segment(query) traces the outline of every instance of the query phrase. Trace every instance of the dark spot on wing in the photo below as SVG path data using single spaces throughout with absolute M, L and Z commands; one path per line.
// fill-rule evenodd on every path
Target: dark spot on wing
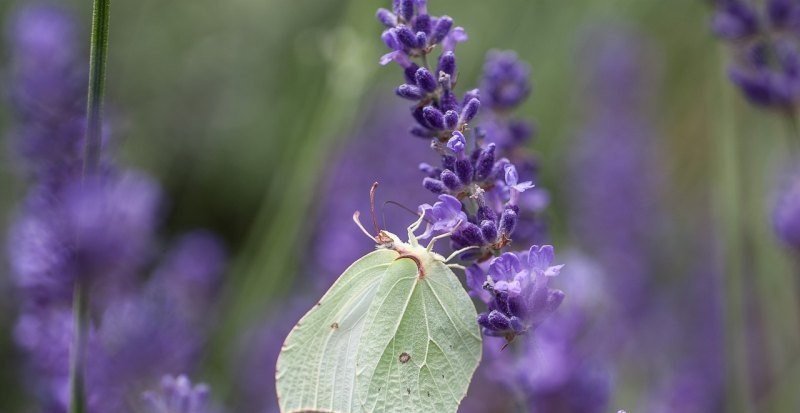
M 330 328 L 335 330 L 339 328 L 339 324 L 336 322 L 335 322 L 330 325 Z
M 428 391 L 426 391 L 428 397 L 431 397 L 430 392 Z
M 408 353 L 404 352 L 399 355 L 399 361 L 404 364 L 408 362 L 411 358 L 411 357 Z
M 411 393 L 411 392 L 410 388 L 405 389 L 407 390 L 407 394 L 410 395 Z

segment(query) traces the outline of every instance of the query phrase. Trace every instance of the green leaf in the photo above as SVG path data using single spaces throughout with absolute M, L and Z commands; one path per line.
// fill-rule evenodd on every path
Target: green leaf
M 440 256 L 420 247 L 412 240 L 411 244 L 395 242 L 393 249 L 380 249 L 361 258 L 345 271 L 315 307 L 303 317 L 287 338 L 277 363 L 277 389 L 282 412 L 329 412 L 344 413 L 367 412 L 455 412 L 467 389 L 481 356 L 481 338 L 476 321 L 476 309 L 453 272 L 447 267 Z

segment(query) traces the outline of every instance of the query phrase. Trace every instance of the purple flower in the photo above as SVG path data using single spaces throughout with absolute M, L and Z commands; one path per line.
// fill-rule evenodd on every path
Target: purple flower
M 755 35 L 759 28 L 758 17 L 755 11 L 746 3 L 739 0 L 718 0 L 716 5 L 717 9 L 712 18 L 711 24 L 713 32 L 721 38 L 728 40 L 738 40 Z
M 23 7 L 12 19 L 7 35 L 11 52 L 10 89 L 11 107 L 15 117 L 9 140 L 18 154 L 14 159 L 20 167 L 35 179 L 52 186 L 59 186 L 61 182 L 77 175 L 81 167 L 82 140 L 85 126 L 86 68 L 84 57 L 78 45 L 78 33 L 73 17 L 64 9 L 49 4 Z
M 60 194 L 55 195 L 42 188 L 32 193 L 23 212 L 12 229 L 9 243 L 12 271 L 18 286 L 40 300 L 69 299 L 75 278 L 82 277 L 106 285 L 124 286 L 148 258 L 158 216 L 159 188 L 150 178 L 138 173 L 126 173 L 118 176 L 92 177 L 83 182 L 76 181 L 67 185 Z
M 780 240 L 789 246 L 796 249 L 800 249 L 800 174 L 792 173 L 787 175 L 775 202 L 772 212 L 772 220 L 775 231 Z
M 458 199 L 450 195 L 444 194 L 439 196 L 439 201 L 434 203 L 434 205 L 424 204 L 419 207 L 419 211 L 429 220 L 429 224 L 424 233 L 418 237 L 424 239 L 429 237 L 435 232 L 450 232 L 457 228 L 460 224 L 467 222 L 466 214 L 462 210 L 462 204 Z
M 800 36 L 800 7 L 785 0 L 772 0 L 766 3 L 766 9 L 761 18 L 759 11 L 747 3 L 740 0 L 718 0 L 711 24 L 714 33 L 723 40 L 729 42 L 734 52 L 734 59 L 729 66 L 728 71 L 731 80 L 752 104 L 768 109 L 789 110 L 795 106 L 800 98 L 800 52 L 797 47 Z
M 519 177 L 516 169 L 514 165 L 508 164 L 505 168 L 505 182 L 507 186 L 515 191 L 519 192 L 523 192 L 534 187 L 533 183 L 530 181 L 519 182 Z
M 194 385 L 191 382 L 184 374 L 176 377 L 170 376 L 164 376 L 161 382 L 161 387 L 160 391 L 149 391 L 144 393 L 143 397 L 147 404 L 147 413 L 212 413 L 208 400 L 210 391 L 209 386 L 203 383 Z
M 525 63 L 519 60 L 517 54 L 511 51 L 501 51 L 493 50 L 488 53 L 484 65 L 481 89 L 484 98 L 482 103 L 493 110 L 500 111 L 505 111 L 515 108 L 527 99 L 531 91 L 530 76 L 530 67 Z
M 461 154 L 464 152 L 466 145 L 466 140 L 463 134 L 458 131 L 454 131 L 451 138 L 447 143 L 447 147 L 452 151 L 457 154 Z
M 646 64 L 650 49 L 638 33 L 616 28 L 603 31 L 595 30 L 585 35 L 592 39 L 587 48 L 582 66 L 587 68 L 580 93 L 585 102 L 585 122 L 575 143 L 570 162 L 572 181 L 570 203 L 570 223 L 581 248 L 596 259 L 605 270 L 617 274 L 610 280 L 612 298 L 625 307 L 625 313 L 632 318 L 639 318 L 649 303 L 648 292 L 654 270 L 649 260 L 652 255 L 653 235 L 660 222 L 659 205 L 661 173 L 657 149 L 658 134 L 650 124 L 650 99 L 655 87 L 652 77 L 653 69 Z
M 488 303 L 488 311 L 480 314 L 478 320 L 486 335 L 504 337 L 510 341 L 516 335 L 524 334 L 539 324 L 558 308 L 564 297 L 563 292 L 548 287 L 549 279 L 559 273 L 563 265 L 551 266 L 554 255 L 552 246 L 534 246 L 525 254 L 506 253 L 492 261 L 489 267 L 487 281 L 484 286 L 492 295 Z

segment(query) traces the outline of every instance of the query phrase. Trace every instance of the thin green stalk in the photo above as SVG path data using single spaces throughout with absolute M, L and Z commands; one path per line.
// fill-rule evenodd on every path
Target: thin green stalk
M 74 326 L 73 345 L 70 363 L 70 390 L 71 394 L 70 405 L 70 413 L 82 413 L 86 412 L 86 399 L 83 372 L 83 367 L 85 364 L 86 348 L 86 344 L 88 333 L 89 311 L 89 299 L 87 283 L 79 278 L 75 283 L 73 307 L 74 320 L 75 322 Z
M 83 178 L 94 174 L 99 167 L 102 141 L 102 115 L 105 84 L 108 43 L 110 0 L 94 0 L 90 47 L 89 78 L 87 104 L 87 121 L 83 165 Z M 73 303 L 74 325 L 74 337 L 70 363 L 70 413 L 86 413 L 86 400 L 84 376 L 86 345 L 89 328 L 89 287 L 87 279 L 79 277 L 75 282 Z M 81 237 L 78 233 L 76 242 L 80 242 Z
M 84 155 L 84 162 L 83 166 L 84 176 L 90 175 L 96 171 L 99 164 L 102 132 L 102 115 L 106 73 L 106 61 L 108 46 L 110 0 L 93 0 L 93 18 L 90 45 L 90 57 L 89 80 L 87 107 L 87 130 Z
M 742 201 L 743 197 L 740 168 L 740 145 L 736 132 L 736 121 L 727 83 L 722 79 L 721 97 L 716 104 L 720 106 L 718 128 L 715 134 L 716 142 L 715 147 L 717 180 L 720 184 L 715 190 L 714 198 L 715 208 L 720 211 L 718 224 L 721 235 L 725 279 L 724 304 L 725 309 L 726 367 L 726 410 L 735 413 L 748 413 L 753 411 L 747 359 L 747 343 L 744 299 L 745 295 L 745 262 L 742 252 L 744 248 L 743 238 L 746 230 L 743 221 Z

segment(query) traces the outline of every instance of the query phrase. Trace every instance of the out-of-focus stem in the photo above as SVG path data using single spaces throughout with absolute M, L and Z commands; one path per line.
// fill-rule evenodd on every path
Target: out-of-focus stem
M 102 116 L 106 71 L 106 60 L 108 45 L 110 0 L 94 0 L 90 47 L 89 78 L 86 115 L 87 119 L 83 165 L 83 178 L 96 173 L 99 165 L 102 142 Z M 87 337 L 89 330 L 89 280 L 84 277 L 77 277 L 74 288 L 73 310 L 74 316 L 73 345 L 71 349 L 70 370 L 70 413 L 86 413 L 86 396 L 84 376 Z M 77 234 L 77 242 L 81 242 L 81 234 Z
M 86 400 L 84 380 L 84 371 L 86 351 L 86 345 L 89 328 L 88 329 L 89 315 L 89 302 L 88 287 L 86 281 L 80 278 L 75 282 L 73 305 L 74 322 L 73 339 L 73 344 L 70 362 L 70 413 L 82 413 L 86 412 Z
M 744 246 L 743 238 L 745 229 L 741 207 L 744 196 L 739 167 L 741 167 L 739 142 L 737 138 L 731 98 L 728 84 L 723 77 L 719 99 L 715 103 L 720 109 L 715 137 L 714 151 L 718 186 L 714 194 L 714 209 L 719 211 L 717 226 L 721 235 L 722 255 L 725 291 L 724 291 L 726 354 L 726 411 L 736 413 L 748 413 L 753 411 L 747 365 L 747 347 L 746 324 L 744 301 L 744 265 Z

